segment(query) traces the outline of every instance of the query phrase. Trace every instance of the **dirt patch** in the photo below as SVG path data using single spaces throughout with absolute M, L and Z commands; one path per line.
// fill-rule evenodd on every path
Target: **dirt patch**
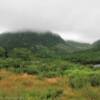
M 57 84 L 60 79 L 58 78 L 47 78 L 46 81 L 47 83 L 52 84 Z

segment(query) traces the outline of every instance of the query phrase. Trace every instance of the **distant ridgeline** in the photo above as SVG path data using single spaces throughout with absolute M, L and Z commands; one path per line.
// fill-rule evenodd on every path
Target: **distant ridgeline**
M 98 49 L 100 50 L 100 40 L 99 40 L 95 42 L 94 42 L 92 46 L 92 48 L 99 50 Z
M 27 48 L 31 50 L 34 54 L 41 55 L 42 57 L 45 56 L 55 56 L 57 55 L 65 57 L 63 58 L 65 59 L 77 62 L 86 63 L 100 63 L 100 41 L 98 41 L 92 44 L 92 45 L 85 43 L 80 43 L 72 41 L 67 41 L 63 40 L 60 36 L 51 32 L 34 32 L 26 31 L 24 32 L 12 32 L 0 34 L 0 47 L 4 48 L 6 51 L 8 53 L 14 49 L 15 48 Z
M 64 41 L 60 36 L 53 34 L 49 32 L 42 33 L 38 32 L 15 32 L 13 33 L 5 33 L 0 35 L 0 46 L 5 47 L 3 48 L 9 49 L 18 48 L 16 47 L 20 48 L 18 47 L 31 48 L 35 48 L 33 47 L 38 46 L 42 45 L 48 47 L 50 47 L 56 45 L 60 43 L 64 43 Z
M 96 65 L 100 64 L 100 40 L 97 41 L 90 45 L 90 48 L 86 50 L 82 51 L 81 51 L 74 53 L 71 54 L 66 56 L 66 59 L 74 62 L 86 64 L 94 64 L 92 65 L 98 64 Z
M 14 32 L 4 33 L 0 35 L 0 46 L 4 48 L 9 51 L 10 50 L 12 50 L 14 48 L 28 48 L 35 52 L 35 51 L 40 50 L 40 51 L 44 50 L 60 52 L 60 53 L 63 52 L 71 52 L 76 51 L 83 50 L 88 48 L 89 44 L 83 44 L 71 41 L 69 41 L 67 42 L 62 39 L 59 35 L 55 34 L 54 34 L 51 32 L 31 32 L 28 31 L 24 32 Z

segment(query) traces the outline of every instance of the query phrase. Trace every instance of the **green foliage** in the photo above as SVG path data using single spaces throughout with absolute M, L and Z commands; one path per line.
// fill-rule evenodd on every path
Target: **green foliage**
M 93 86 L 100 86 L 100 71 L 96 71 L 85 69 L 81 69 L 83 70 L 74 70 L 72 71 L 74 72 L 70 73 L 69 78 L 69 83 L 72 88 L 82 88 L 90 85 Z
M 60 96 L 63 94 L 63 90 L 60 88 L 52 87 L 50 87 L 48 88 L 42 92 L 38 91 L 34 91 L 33 89 L 33 92 L 29 93 L 29 96 L 35 98 L 37 99 L 35 100 L 59 100 Z
M 6 48 L 8 54 L 13 50 L 11 49 L 18 48 L 27 48 L 32 50 L 35 54 L 35 55 L 39 55 L 38 56 L 47 58 L 48 57 L 65 56 L 67 53 L 72 52 L 88 49 L 90 45 L 88 44 L 83 43 L 79 43 L 71 41 L 67 41 L 67 42 L 62 39 L 59 35 L 54 34 L 51 32 L 34 32 L 28 31 L 24 31 L 22 32 L 15 32 L 13 33 L 11 32 L 3 34 L 0 35 L 0 46 Z
M 49 32 L 45 32 L 41 34 L 40 32 L 17 32 L 14 34 L 8 33 L 0 35 L 0 47 L 1 45 L 0 49 L 0 68 L 4 68 L 8 70 L 12 71 L 16 73 L 28 73 L 25 75 L 32 74 L 28 76 L 37 75 L 41 78 L 45 78 L 46 76 L 46 79 L 53 77 L 67 77 L 70 86 L 75 89 L 83 89 L 89 87 L 95 88 L 100 86 L 100 70 L 94 69 L 89 65 L 81 65 L 84 64 L 100 64 L 100 54 L 99 41 L 91 46 L 92 45 L 81 43 L 79 43 L 71 41 L 64 41 L 60 36 L 56 35 L 53 34 Z M 33 90 L 32 92 L 25 92 L 21 91 L 21 96 L 25 96 L 25 100 L 61 100 L 57 98 L 59 97 L 63 94 L 63 90 L 61 88 L 51 87 L 50 88 L 44 89 L 42 92 L 37 90 Z M 95 92 L 91 90 L 89 93 L 87 93 L 90 98 L 91 96 L 91 100 L 93 100 L 97 98 L 95 96 L 99 97 L 99 95 L 96 95 L 97 91 Z M 22 84 L 28 86 L 30 82 L 31 81 L 23 81 Z M 6 94 L 1 94 L 0 92 L 0 96 L 6 96 Z M 0 80 L 4 79 L 2 78 L 4 77 L 0 76 Z M 64 85 L 68 83 L 64 81 Z M 59 86 L 63 84 L 62 82 Z M 71 62 L 76 62 L 74 63 Z
M 100 40 L 97 40 L 97 41 L 93 43 L 92 48 L 98 50 L 99 49 L 100 51 Z
M 85 70 L 81 71 L 82 70 L 74 70 L 72 71 L 74 72 L 70 73 L 69 77 L 70 75 L 69 79 L 69 83 L 72 88 L 82 88 L 85 84 L 85 87 L 88 83 L 88 75 L 89 77 L 88 72 L 87 74 Z
M 15 59 L 17 58 L 20 59 L 27 61 L 25 60 L 31 60 L 32 56 L 32 54 L 31 50 L 30 50 L 26 48 L 14 48 L 12 52 L 11 53 L 11 57 Z
M 7 48 L 7 50 L 10 50 L 14 48 L 21 48 L 19 47 L 24 48 L 32 48 L 34 52 L 35 50 L 36 52 L 37 47 L 35 46 L 40 45 L 48 47 L 51 47 L 59 43 L 64 43 L 64 41 L 61 37 L 50 32 L 36 32 L 26 31 L 22 31 L 24 32 L 19 32 L 9 33 L 1 34 L 0 37 L 0 45 L 3 47 Z
M 100 62 L 100 55 L 99 57 L 100 53 L 100 50 L 95 50 L 89 49 L 91 50 L 81 51 L 82 52 L 73 53 L 69 55 L 69 54 L 65 57 L 67 58 L 65 59 L 70 61 L 79 63 L 84 64 L 99 64 Z
M 33 62 L 33 64 L 24 68 L 24 72 L 28 73 L 29 74 L 33 74 L 34 76 L 34 74 L 44 77 L 53 77 L 60 76 L 64 75 L 67 70 L 69 69 L 73 69 L 75 67 L 79 67 L 80 66 L 76 64 L 76 66 L 74 64 L 66 62 L 66 60 L 64 63 L 64 61 L 52 59 L 53 60 L 49 59 L 50 60 L 44 59 L 45 60 L 41 59 L 40 58 L 40 62 L 36 61 Z M 37 62 L 39 63 L 34 63 Z
M 58 98 L 61 94 L 62 96 L 63 92 L 62 89 L 52 88 L 48 88 L 48 90 L 44 93 L 45 95 L 41 98 L 48 100 L 52 99 L 51 100 Z
M 85 100 L 100 100 L 100 92 L 99 94 L 100 89 L 99 88 L 87 87 L 83 87 L 85 88 L 81 89 L 81 91 L 80 91 L 85 98 L 88 98 Z M 84 99 L 83 98 L 83 100 L 84 100 Z
M 21 60 L 21 59 L 16 58 L 16 59 L 11 58 L 7 58 L 5 59 L 0 59 L 0 68 L 12 68 L 10 67 L 16 68 L 20 68 L 28 66 L 30 63 L 31 62 Z
M 6 52 L 4 48 L 0 47 L 0 57 L 5 57 L 5 52 Z
M 26 90 L 22 88 L 18 88 L 18 92 L 17 90 L 15 94 L 13 92 L 13 95 L 9 95 L 9 93 L 5 93 L 5 92 L 0 90 L 0 98 L 3 100 L 10 100 L 8 99 L 13 100 L 58 100 L 61 98 L 59 97 L 63 95 L 63 89 L 54 87 L 48 87 L 48 88 L 41 90 L 43 91 L 39 90 L 34 90 L 34 89 L 30 91 L 26 91 Z
M 100 73 L 96 73 L 92 75 L 90 79 L 91 85 L 94 86 L 100 86 Z

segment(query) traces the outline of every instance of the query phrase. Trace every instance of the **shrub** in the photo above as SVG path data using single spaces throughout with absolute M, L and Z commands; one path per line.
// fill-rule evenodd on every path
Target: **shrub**
M 23 70 L 25 73 L 32 74 L 39 74 L 39 71 L 37 67 L 39 66 L 28 66 L 23 69 Z
M 99 91 L 100 91 L 100 89 L 99 88 L 85 87 L 83 89 L 82 88 L 80 92 L 81 92 L 81 94 L 85 97 L 85 99 L 82 100 L 100 100 L 100 92 Z M 86 98 L 88 98 L 86 99 Z
M 100 86 L 100 73 L 95 73 L 91 76 L 90 80 L 91 84 L 91 86 Z
M 27 61 L 27 60 L 31 60 L 32 56 L 32 54 L 31 50 L 30 50 L 26 48 L 14 48 L 10 55 L 11 57 L 15 59 L 16 58 L 21 59 Z
M 29 94 L 31 98 L 32 97 L 37 99 L 35 100 L 59 100 L 56 98 L 58 98 L 63 94 L 63 90 L 60 88 L 50 87 L 48 88 L 42 92 L 41 91 L 37 91 L 35 90 Z
M 75 70 L 77 71 L 73 70 L 73 71 L 69 76 L 69 83 L 72 88 L 82 88 L 88 86 L 86 85 L 96 86 L 100 86 L 100 75 L 99 71 L 96 71 L 83 69 L 81 70 Z
M 0 57 L 5 57 L 6 50 L 4 48 L 0 47 Z
M 62 89 L 52 88 L 48 88 L 48 90 L 44 93 L 44 97 L 43 98 L 47 100 L 51 100 L 50 99 L 52 100 L 57 98 L 58 97 L 63 94 L 63 93 Z
M 81 88 L 87 85 L 88 83 L 88 79 L 85 77 L 78 77 L 74 76 L 76 77 L 70 77 L 70 79 L 69 83 L 72 88 Z
M 85 86 L 89 85 L 89 78 L 91 74 L 91 70 L 89 73 L 89 70 L 82 69 L 84 70 L 73 70 L 73 71 L 69 76 L 69 85 L 73 88 L 83 88 Z

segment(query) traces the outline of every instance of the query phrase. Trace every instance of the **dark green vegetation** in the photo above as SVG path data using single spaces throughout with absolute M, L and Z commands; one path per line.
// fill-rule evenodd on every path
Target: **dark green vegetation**
M 84 64 L 100 64 L 100 50 L 99 46 L 98 48 L 93 45 L 95 44 L 91 45 L 91 49 L 86 50 L 77 52 L 70 54 L 65 57 L 66 60 L 70 60 L 70 61 L 79 63 Z
M 74 42 L 70 41 L 67 42 L 62 39 L 61 37 L 50 32 L 30 32 L 26 31 L 28 32 L 19 32 L 9 33 L 5 33 L 0 35 L 0 46 L 4 48 L 8 51 L 12 50 L 14 48 L 26 48 L 30 49 L 35 53 L 47 53 L 45 52 L 50 53 L 60 53 L 65 52 L 63 53 L 67 52 L 78 51 L 83 49 L 87 49 L 90 45 L 89 44 L 81 43 Z
M 100 64 L 100 41 L 97 41 L 93 43 L 94 44 L 89 45 L 87 50 L 80 51 L 71 53 L 72 54 L 67 54 L 67 57 L 66 55 L 65 59 L 76 63 L 85 64 L 92 64 L 90 65 L 96 64 Z
M 95 87 L 96 88 L 100 89 L 100 69 L 93 68 L 94 63 L 95 64 L 100 64 L 100 51 L 99 44 L 100 46 L 100 41 L 98 41 L 92 44 L 92 45 L 84 43 L 80 43 L 71 41 L 65 41 L 59 36 L 49 32 L 42 33 L 38 32 L 18 32 L 14 33 L 5 33 L 0 35 L 0 70 L 4 69 L 8 71 L 13 72 L 20 75 L 21 74 L 25 73 L 28 75 L 32 75 L 32 76 L 36 75 L 41 81 L 45 78 L 54 78 L 58 77 L 64 79 L 64 83 L 60 83 L 60 88 L 63 85 L 68 84 L 69 87 L 78 91 L 81 89 L 81 92 L 88 88 L 88 92 L 90 89 L 90 94 L 86 97 L 85 98 L 86 94 L 82 94 L 83 97 L 79 97 L 82 99 L 77 98 L 71 99 L 68 100 L 91 100 L 91 99 L 95 100 L 99 100 L 100 98 L 100 97 L 97 92 L 98 90 L 95 91 Z M 35 90 L 24 94 L 25 95 L 27 94 L 27 97 L 32 97 L 32 99 L 33 100 L 33 97 L 35 98 L 34 100 L 59 100 L 59 97 L 64 95 L 62 92 L 67 91 L 57 87 L 51 87 L 38 94 L 39 90 Z M 29 84 L 29 85 L 31 84 L 25 81 L 23 83 L 25 86 Z M 4 79 L 0 76 L 0 80 Z M 60 100 L 66 100 L 66 96 L 65 98 Z M 90 96 L 90 99 L 86 98 Z M 24 99 L 27 100 L 31 100 L 31 99 Z

